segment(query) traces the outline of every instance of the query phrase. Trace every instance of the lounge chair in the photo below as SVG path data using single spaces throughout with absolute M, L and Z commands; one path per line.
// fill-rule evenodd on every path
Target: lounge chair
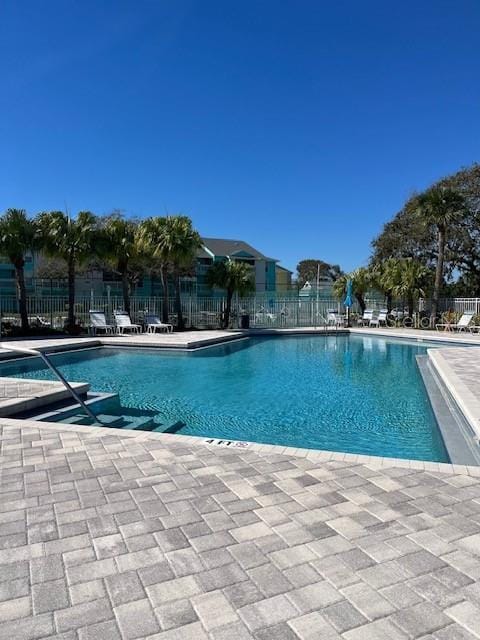
M 369 323 L 369 326 L 375 326 L 379 327 L 383 323 L 386 327 L 387 325 L 387 320 L 388 310 L 384 309 L 382 309 L 378 314 L 378 316 L 376 313 L 372 313 L 372 317 Z
M 343 327 L 345 323 L 344 320 L 343 316 L 339 314 L 336 310 L 328 310 L 327 313 L 327 324 L 331 326 L 342 327 Z
M 126 331 L 131 331 L 134 333 L 141 333 L 141 325 L 132 323 L 129 314 L 125 312 L 121 311 L 114 311 L 114 315 L 117 333 L 122 334 Z
M 102 311 L 89 310 L 89 314 L 90 320 L 89 331 L 92 335 L 96 335 L 97 331 L 101 330 L 108 334 L 110 333 L 113 334 L 115 330 L 115 326 L 107 323 L 105 313 Z
M 370 323 L 373 317 L 374 312 L 373 309 L 365 309 L 365 310 L 362 317 L 358 320 L 358 324 L 362 326 L 370 326 Z
M 155 333 L 157 330 L 169 332 L 173 332 L 173 324 L 163 323 L 159 317 L 153 314 L 145 314 L 144 322 L 146 329 L 147 333 Z
M 437 323 L 435 326 L 438 331 L 440 327 L 443 327 L 445 331 L 453 330 L 456 331 L 465 331 L 470 330 L 469 326 L 475 314 L 472 310 L 467 312 L 464 312 L 458 322 L 459 323 Z

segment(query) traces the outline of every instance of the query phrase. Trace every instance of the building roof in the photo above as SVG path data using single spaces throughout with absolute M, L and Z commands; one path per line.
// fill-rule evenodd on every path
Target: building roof
M 293 271 L 290 270 L 278 264 L 276 264 L 276 269 L 277 269 L 288 272 L 288 273 L 293 274 Z
M 208 238 L 202 237 L 201 239 L 207 249 L 216 256 L 230 256 L 232 257 L 242 255 L 246 258 L 250 256 L 255 259 L 271 261 L 277 262 L 277 260 L 266 256 L 256 249 L 244 241 L 240 240 L 213 238 Z M 199 257 L 212 257 L 203 248 Z

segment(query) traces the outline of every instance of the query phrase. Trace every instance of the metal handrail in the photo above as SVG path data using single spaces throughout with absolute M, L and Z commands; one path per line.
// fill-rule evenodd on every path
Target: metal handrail
M 52 362 L 47 358 L 46 354 L 38 350 L 21 347 L 16 347 L 6 346 L 3 342 L 0 347 L 1 348 L 13 352 L 17 352 L 40 357 L 47 366 L 56 376 L 69 392 L 77 403 L 81 406 L 84 411 L 94 422 L 101 426 L 105 426 L 95 415 L 62 374 Z

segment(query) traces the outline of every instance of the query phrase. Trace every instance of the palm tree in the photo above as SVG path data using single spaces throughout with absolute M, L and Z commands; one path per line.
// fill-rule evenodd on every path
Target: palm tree
M 458 222 L 466 207 L 465 201 L 462 195 L 453 189 L 435 186 L 417 197 L 417 213 L 425 225 L 436 229 L 437 237 L 437 255 L 435 279 L 432 300 L 430 321 L 431 327 L 435 325 L 444 270 L 444 260 L 447 230 L 449 226 Z
M 150 264 L 156 260 L 163 291 L 162 306 L 162 321 L 167 324 L 169 320 L 169 291 L 168 287 L 169 265 L 170 256 L 166 250 L 165 244 L 163 240 L 165 232 L 166 221 L 166 217 L 152 217 L 141 222 L 138 229 L 138 242 L 139 250 L 143 256 L 149 260 Z
M 35 248 L 37 244 L 36 237 L 36 227 L 34 221 L 27 217 L 25 210 L 10 208 L 6 212 L 0 219 L 0 252 L 9 258 L 15 269 L 16 282 L 21 326 L 23 332 L 27 332 L 29 328 L 24 270 L 25 262 L 25 254 Z
M 384 294 L 388 313 L 390 313 L 392 309 L 393 296 L 391 278 L 391 273 L 396 270 L 398 261 L 396 258 L 389 258 L 387 259 L 373 264 L 370 269 L 371 279 L 371 284 L 372 288 L 380 290 Z
M 206 280 L 209 287 L 213 288 L 217 287 L 226 290 L 226 303 L 223 318 L 223 328 L 228 328 L 230 320 L 232 301 L 234 293 L 238 293 L 240 298 L 255 290 L 251 266 L 244 262 L 230 260 L 214 263 L 209 269 L 206 274 Z
M 346 294 L 347 281 L 351 279 L 352 283 L 353 292 L 363 314 L 366 308 L 365 297 L 366 292 L 372 287 L 373 279 L 372 271 L 364 267 L 360 267 L 349 274 L 344 274 L 334 282 L 333 289 L 336 296 L 341 300 Z
M 137 259 L 139 252 L 137 233 L 138 226 L 134 221 L 125 219 L 119 214 L 113 214 L 103 219 L 101 223 L 101 228 L 99 236 L 99 252 L 101 257 L 120 275 L 122 284 L 122 291 L 125 311 L 130 314 L 130 268 L 133 260 Z
M 96 217 L 88 211 L 81 211 L 74 220 L 68 214 L 58 211 L 40 213 L 38 217 L 38 225 L 42 236 L 45 249 L 49 255 L 62 258 L 66 261 L 68 274 L 68 309 L 67 330 L 73 331 L 75 324 L 74 306 L 75 302 L 75 276 L 77 267 L 94 254 L 96 223 Z
M 412 258 L 405 258 L 390 262 L 388 271 L 385 275 L 385 278 L 389 278 L 388 282 L 393 295 L 407 301 L 408 314 L 411 318 L 413 316 L 415 303 L 419 297 L 425 297 L 425 292 L 424 288 L 430 275 L 430 270 L 418 261 Z
M 180 276 L 191 269 L 195 259 L 197 250 L 202 246 L 201 240 L 198 232 L 194 230 L 191 219 L 186 216 L 180 215 L 167 216 L 162 226 L 162 233 L 159 238 L 159 249 L 160 253 L 166 256 L 168 262 L 171 266 L 172 270 L 175 294 L 175 311 L 177 315 L 177 326 L 180 331 L 185 329 L 181 303 L 181 299 Z

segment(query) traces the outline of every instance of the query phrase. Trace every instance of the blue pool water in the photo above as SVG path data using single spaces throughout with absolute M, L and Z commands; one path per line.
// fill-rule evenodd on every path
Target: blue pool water
M 298 336 L 294 337 L 251 339 L 189 353 L 104 348 L 51 356 L 69 381 L 89 381 L 93 391 L 118 392 L 123 406 L 156 412 L 158 422 L 166 426 L 178 421 L 186 423 L 179 433 L 311 448 L 447 462 L 448 457 L 418 370 L 415 357 L 426 352 L 427 345 L 357 336 Z M 52 375 L 36 358 L 28 361 L 0 364 L 1 375 L 51 379 Z

